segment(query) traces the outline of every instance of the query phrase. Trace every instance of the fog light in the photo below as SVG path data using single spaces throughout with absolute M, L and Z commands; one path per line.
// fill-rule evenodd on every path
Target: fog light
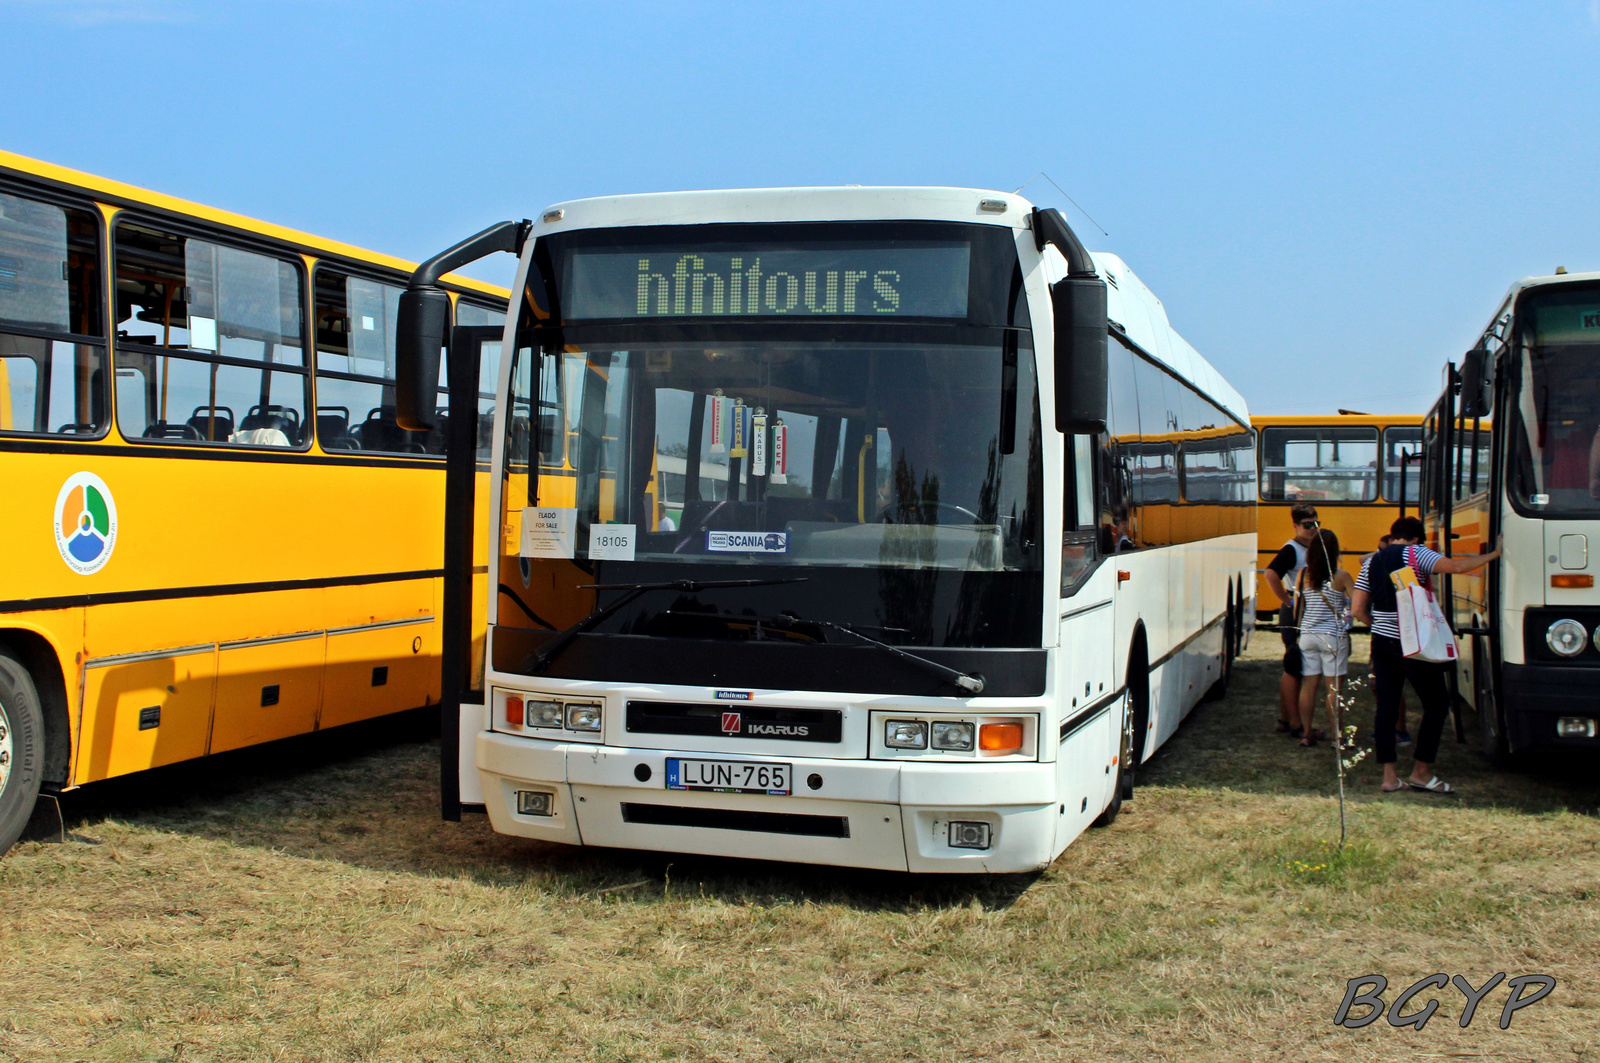
M 991 847 L 991 827 L 988 823 L 967 821 L 953 821 L 948 824 L 948 843 L 951 847 L 986 850 Z
M 1019 723 L 992 723 L 982 725 L 979 736 L 980 748 L 985 751 L 1007 753 L 1013 753 L 1021 750 L 1023 743 L 1023 726 Z
M 919 720 L 889 720 L 885 726 L 885 745 L 891 748 L 904 749 L 923 749 L 927 747 L 927 723 Z
M 1597 733 L 1597 724 L 1595 719 L 1579 717 L 1562 717 L 1557 720 L 1556 728 L 1558 737 L 1565 738 L 1595 738 Z
M 1564 657 L 1574 657 L 1582 653 L 1587 642 L 1588 633 L 1582 624 L 1572 619 L 1561 619 L 1550 625 L 1546 635 L 1547 644 L 1553 652 Z
M 561 702 L 552 701 L 538 701 L 528 700 L 525 705 L 525 714 L 526 724 L 531 727 L 559 728 L 562 724 L 563 715 Z
M 543 816 L 550 816 L 554 814 L 554 793 L 538 791 L 517 790 L 516 795 L 518 813 L 522 815 Z
M 935 721 L 932 725 L 931 739 L 933 748 L 941 750 L 960 751 L 971 751 L 974 747 L 974 724 L 969 722 Z
M 591 703 L 578 703 L 566 705 L 566 725 L 568 729 L 576 731 L 588 731 L 592 732 L 601 730 L 601 705 Z
M 504 705 L 506 722 L 510 726 L 522 728 L 524 720 L 524 703 L 521 697 L 514 695 L 506 696 Z

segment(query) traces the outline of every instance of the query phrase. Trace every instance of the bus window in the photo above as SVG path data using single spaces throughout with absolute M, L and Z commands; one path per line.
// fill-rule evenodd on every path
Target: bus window
M 301 332 L 301 287 L 299 270 L 290 262 L 124 221 L 117 224 L 114 241 L 118 332 L 117 369 L 137 373 L 143 380 L 118 384 L 119 415 L 128 435 L 146 440 L 226 443 L 270 447 L 300 447 L 310 439 L 306 413 L 309 380 Z
M 497 342 L 483 343 L 480 356 L 478 395 L 477 456 L 480 461 L 489 461 L 492 445 L 494 406 L 501 355 L 501 344 Z M 456 304 L 456 322 L 458 326 L 503 327 L 505 320 L 504 312 L 477 305 L 461 299 Z M 441 364 L 440 389 L 446 389 L 448 366 Z M 440 407 L 446 406 L 446 400 L 441 396 Z
M 1405 502 L 1414 508 L 1418 503 L 1421 480 L 1421 427 L 1387 427 L 1383 431 L 1384 458 L 1383 499 L 1390 502 Z M 1401 478 L 1403 464 L 1405 478 L 1402 488 Z M 1485 464 L 1484 473 L 1486 478 L 1488 468 Z
M 414 454 L 443 454 L 444 431 L 412 432 L 401 429 L 396 421 L 394 386 L 394 334 L 401 288 L 319 267 L 315 274 L 315 293 L 317 428 L 319 441 L 324 450 L 350 450 Z
M 102 335 L 98 223 L 90 213 L 0 193 L 0 432 L 45 433 L 97 436 L 105 431 L 106 358 Z
M 1261 435 L 1260 493 L 1263 501 L 1348 502 L 1370 502 L 1376 499 L 1378 434 L 1375 427 L 1294 426 L 1265 428 Z

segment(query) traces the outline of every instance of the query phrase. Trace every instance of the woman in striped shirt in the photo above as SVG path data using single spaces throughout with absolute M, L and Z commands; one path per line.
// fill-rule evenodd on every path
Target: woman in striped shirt
M 1348 667 L 1350 598 L 1354 584 L 1349 574 L 1338 567 L 1340 548 L 1335 532 L 1324 528 L 1306 546 L 1306 567 L 1300 572 L 1296 597 L 1301 607 L 1298 644 L 1302 662 L 1302 675 L 1298 705 L 1302 731 L 1301 746 L 1309 748 L 1328 735 L 1312 728 L 1319 687 L 1326 678 L 1329 723 L 1337 735 L 1340 724 L 1337 697 Z
M 1432 772 L 1449 704 L 1444 665 L 1404 657 L 1399 637 L 1397 596 L 1390 574 L 1410 564 L 1425 587 L 1428 575 L 1472 572 L 1499 558 L 1501 551 L 1499 544 L 1491 553 L 1448 558 L 1420 544 L 1426 531 L 1417 517 L 1401 517 L 1392 524 L 1390 544 L 1367 558 L 1356 581 L 1351 605 L 1356 619 L 1371 626 L 1372 684 L 1376 701 L 1375 754 L 1384 771 L 1383 791 L 1391 793 L 1404 787 L 1437 794 L 1452 794 L 1454 789 Z M 1414 772 L 1402 783 L 1396 770 L 1395 725 L 1405 682 L 1409 681 L 1422 706 L 1422 719 L 1416 736 Z

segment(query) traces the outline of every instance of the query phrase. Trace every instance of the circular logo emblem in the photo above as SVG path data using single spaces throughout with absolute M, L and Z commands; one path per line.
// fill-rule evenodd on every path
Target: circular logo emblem
M 75 572 L 86 575 L 96 572 L 110 560 L 117 534 L 117 513 L 111 491 L 99 477 L 89 472 L 78 472 L 69 477 L 62 486 L 55 504 L 54 527 L 56 542 L 63 561 Z

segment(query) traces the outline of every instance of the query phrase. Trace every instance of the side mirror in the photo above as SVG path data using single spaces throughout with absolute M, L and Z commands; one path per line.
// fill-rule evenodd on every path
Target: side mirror
M 1104 429 L 1107 421 L 1108 381 L 1108 346 L 1107 290 L 1104 281 L 1096 276 L 1070 276 L 1051 286 L 1055 343 L 1054 355 L 1057 429 L 1066 434 L 1091 434 Z
M 450 320 L 450 302 L 447 293 L 440 288 L 407 288 L 399 299 L 396 341 L 396 419 L 401 428 L 415 431 L 432 429 L 438 422 L 436 403 L 441 354 Z
M 1487 351 L 1478 348 L 1468 352 L 1464 357 L 1460 371 L 1461 393 L 1459 409 L 1461 416 L 1480 418 L 1491 413 L 1492 397 L 1492 381 L 1490 375 L 1490 365 Z

